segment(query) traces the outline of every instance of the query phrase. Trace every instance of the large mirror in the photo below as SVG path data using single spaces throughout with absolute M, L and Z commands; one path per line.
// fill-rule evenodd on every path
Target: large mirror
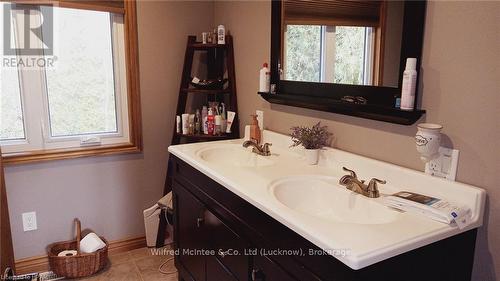
M 426 111 L 417 109 L 410 111 L 402 111 L 396 106 L 401 93 L 402 76 L 407 58 L 417 58 L 417 70 L 419 74 L 423 41 L 426 1 L 401 1 L 393 0 L 383 1 L 361 0 L 282 0 L 272 2 L 271 69 L 271 83 L 275 84 L 276 94 L 261 93 L 262 97 L 270 102 L 327 111 L 407 125 L 414 123 Z M 418 105 L 416 95 L 414 104 Z
M 404 1 L 367 1 L 313 0 L 307 1 L 287 0 L 282 2 L 282 11 L 283 15 L 282 30 L 283 45 L 281 50 L 284 80 L 380 86 L 398 87 L 399 72 L 404 10 Z

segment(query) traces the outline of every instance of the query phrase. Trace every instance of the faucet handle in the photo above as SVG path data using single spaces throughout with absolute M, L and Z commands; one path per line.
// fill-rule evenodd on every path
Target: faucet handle
M 349 169 L 345 167 L 342 167 L 343 170 L 347 172 L 349 172 L 352 177 L 357 178 L 357 176 L 355 172 L 354 171 Z
M 367 187 L 367 191 L 368 197 L 373 198 L 377 198 L 380 196 L 379 191 L 377 185 L 377 183 L 383 184 L 387 184 L 385 180 L 381 180 L 376 178 L 372 178 L 369 183 Z
M 270 151 L 269 147 L 272 146 L 272 143 L 264 143 L 262 147 L 263 148 L 263 152 L 267 155 L 271 154 L 270 153 Z
M 381 180 L 376 178 L 372 178 L 369 183 L 370 184 L 374 184 L 378 183 L 382 184 L 386 184 L 386 181 L 385 180 Z

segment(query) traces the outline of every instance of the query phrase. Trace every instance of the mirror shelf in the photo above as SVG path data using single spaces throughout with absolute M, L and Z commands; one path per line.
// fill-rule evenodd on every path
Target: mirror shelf
M 277 104 L 304 108 L 352 116 L 386 122 L 403 125 L 413 125 L 425 112 L 425 110 L 404 111 L 397 108 L 389 108 L 381 105 L 363 104 L 357 104 L 345 102 L 335 99 L 324 97 L 316 97 L 313 99 L 309 96 L 290 94 L 276 94 L 260 92 L 258 94 L 267 101 L 273 104 Z

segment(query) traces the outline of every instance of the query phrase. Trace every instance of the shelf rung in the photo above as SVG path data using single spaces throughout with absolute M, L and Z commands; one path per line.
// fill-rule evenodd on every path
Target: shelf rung
M 186 88 L 185 88 L 181 89 L 181 92 L 186 93 L 198 93 L 203 94 L 203 93 L 207 94 L 211 94 L 224 93 L 224 94 L 231 93 L 231 90 L 229 89 L 207 89 Z

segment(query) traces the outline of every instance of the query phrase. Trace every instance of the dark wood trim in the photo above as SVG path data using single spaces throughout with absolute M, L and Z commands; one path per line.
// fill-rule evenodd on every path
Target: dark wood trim
M 14 260 L 12 238 L 10 226 L 10 221 L 8 208 L 8 204 L 6 190 L 4 178 L 4 168 L 2 163 L 2 159 L 0 156 L 0 276 L 4 273 L 5 269 L 9 267 L 13 269 L 15 265 Z M 1 156 L 1 150 L 0 153 Z
M 127 77 L 127 87 L 128 91 L 130 138 L 133 145 L 141 152 L 143 148 L 142 131 L 141 103 L 140 98 L 140 84 L 138 39 L 137 18 L 137 13 L 136 0 L 128 0 L 124 2 L 125 4 L 125 38 Z
M 418 75 L 416 84 L 415 105 L 415 109 L 418 105 L 418 91 L 419 81 L 421 77 L 421 67 L 423 44 L 427 1 L 423 0 L 416 1 L 406 0 L 404 7 L 403 31 L 402 36 L 402 43 L 400 61 L 400 74 L 398 86 L 398 89 L 401 89 L 403 75 L 403 71 L 405 68 L 406 62 L 406 58 L 412 57 L 417 58 L 417 63 L 416 67 Z
M 400 62 L 400 70 L 398 87 L 366 86 L 326 83 L 304 82 L 280 80 L 280 68 L 282 41 L 282 0 L 272 1 L 271 10 L 272 17 L 271 22 L 271 83 L 277 85 L 277 96 L 260 95 L 271 103 L 287 104 L 291 106 L 307 108 L 336 113 L 399 124 L 410 125 L 417 121 L 425 111 L 417 109 L 417 94 L 415 97 L 415 110 L 408 113 L 395 108 L 396 100 L 401 94 L 402 74 L 408 57 L 417 57 L 417 70 L 420 70 L 426 9 L 426 0 L 413 1 L 405 0 L 405 13 L 403 25 L 403 41 Z M 347 110 L 343 107 L 337 106 L 340 98 L 346 95 L 361 96 L 367 99 L 369 106 L 355 106 L 356 110 Z M 371 104 L 380 108 L 375 116 L 370 112 Z M 393 117 L 404 115 L 410 117 L 401 119 Z M 301 96 L 300 101 L 291 102 L 297 99 L 294 95 Z M 418 94 L 418 80 L 417 82 L 417 92 Z
M 281 53 L 282 43 L 283 38 L 282 29 L 282 1 L 272 1 L 271 4 L 272 8 L 271 29 L 271 49 L 270 60 L 271 84 L 275 84 L 278 85 L 280 80 L 280 65 L 282 69 Z
M 373 68 L 374 76 L 372 82 L 373 86 L 383 86 L 384 66 L 385 50 L 385 42 L 387 15 L 387 2 L 383 1 L 380 6 L 379 24 L 376 29 L 375 40 L 375 62 Z

